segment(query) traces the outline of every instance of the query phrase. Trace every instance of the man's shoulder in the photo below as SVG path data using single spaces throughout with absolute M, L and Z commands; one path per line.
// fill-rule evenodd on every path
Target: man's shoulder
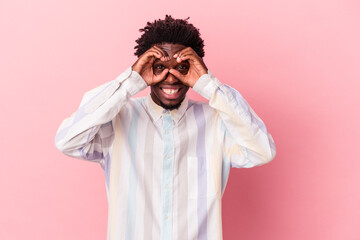
M 135 108 L 144 107 L 144 106 L 148 100 L 147 97 L 131 97 L 130 99 L 129 97 L 128 104 L 125 105 L 129 108 Z
M 189 99 L 189 106 L 191 104 L 195 104 L 200 105 L 209 106 L 209 105 L 208 101 L 200 100 Z
M 143 97 L 132 97 L 128 100 L 134 103 L 142 103 L 147 100 L 147 97 L 145 96 L 141 96 Z
M 122 107 L 120 113 L 124 114 L 125 113 L 133 112 L 134 111 L 138 112 L 143 110 L 146 103 L 146 97 L 132 97 L 128 99 L 126 104 Z
M 210 107 L 209 103 L 205 101 L 193 100 L 189 100 L 189 102 L 188 109 L 193 108 L 198 109 L 202 109 L 204 111 L 208 112 L 212 112 L 214 109 Z

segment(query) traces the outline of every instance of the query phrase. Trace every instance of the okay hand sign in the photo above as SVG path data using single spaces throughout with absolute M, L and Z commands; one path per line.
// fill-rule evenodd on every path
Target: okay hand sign
M 165 51 L 164 51 L 160 48 L 156 46 L 153 46 L 140 56 L 137 61 L 133 64 L 132 69 L 133 70 L 139 73 L 145 81 L 147 85 L 153 85 L 163 80 L 166 76 L 169 71 L 169 69 L 164 69 L 159 75 L 155 75 L 153 71 L 153 65 L 154 61 L 158 58 L 162 61 L 168 61 L 170 58 Z
M 188 72 L 185 75 L 180 73 L 178 70 L 174 69 L 170 69 L 169 72 L 179 79 L 181 81 L 186 85 L 192 87 L 193 87 L 198 79 L 203 75 L 208 73 L 208 70 L 205 64 L 202 59 L 198 55 L 191 47 L 188 47 L 176 53 L 173 57 L 176 58 L 177 62 L 186 61 L 188 61 L 190 65 Z

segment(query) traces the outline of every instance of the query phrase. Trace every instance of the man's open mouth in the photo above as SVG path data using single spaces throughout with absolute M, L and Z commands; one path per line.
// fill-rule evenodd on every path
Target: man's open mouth
M 163 86 L 165 87 L 160 87 L 161 92 L 164 98 L 165 97 L 167 99 L 176 99 L 180 96 L 181 96 L 183 87 L 173 86 L 170 87 L 166 86 L 167 87 Z
M 170 95 L 178 93 L 180 90 L 180 88 L 175 89 L 165 88 L 161 88 L 162 91 L 167 94 Z

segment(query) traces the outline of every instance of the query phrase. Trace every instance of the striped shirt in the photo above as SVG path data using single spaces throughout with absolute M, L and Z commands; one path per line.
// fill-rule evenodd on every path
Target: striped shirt
M 210 71 L 198 79 L 193 89 L 207 99 L 209 103 L 193 101 L 186 97 L 178 109 L 170 111 L 166 110 L 154 103 L 150 96 L 139 98 L 130 98 L 148 86 L 141 76 L 130 67 L 117 78 L 90 91 L 85 94 L 78 110 L 62 122 L 55 139 L 56 146 L 60 151 L 69 156 L 99 163 L 104 171 L 109 205 L 107 239 L 114 240 L 191 240 L 195 239 L 208 240 L 222 240 L 221 199 L 227 182 L 230 167 L 248 168 L 267 163 L 275 157 L 276 150 L 272 136 L 268 132 L 263 122 L 256 114 L 239 92 L 219 81 Z

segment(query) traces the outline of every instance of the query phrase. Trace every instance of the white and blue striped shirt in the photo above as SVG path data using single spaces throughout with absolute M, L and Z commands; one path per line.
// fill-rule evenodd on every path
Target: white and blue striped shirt
M 222 83 L 210 72 L 200 77 L 193 89 L 207 99 L 209 103 L 191 101 L 186 97 L 178 109 L 167 111 L 153 102 L 150 96 L 134 99 L 130 97 L 147 87 L 141 76 L 130 67 L 116 79 L 90 91 L 85 94 L 78 110 L 68 118 L 63 121 L 56 135 L 55 142 L 58 149 L 68 156 L 98 162 L 104 171 L 105 175 L 109 207 L 108 218 L 108 240 L 183 240 L 187 239 L 216 240 L 222 239 L 221 200 L 229 174 L 230 167 L 247 168 L 267 163 L 275 157 L 276 149 L 272 136 L 268 133 L 263 121 L 259 118 L 239 92 Z

